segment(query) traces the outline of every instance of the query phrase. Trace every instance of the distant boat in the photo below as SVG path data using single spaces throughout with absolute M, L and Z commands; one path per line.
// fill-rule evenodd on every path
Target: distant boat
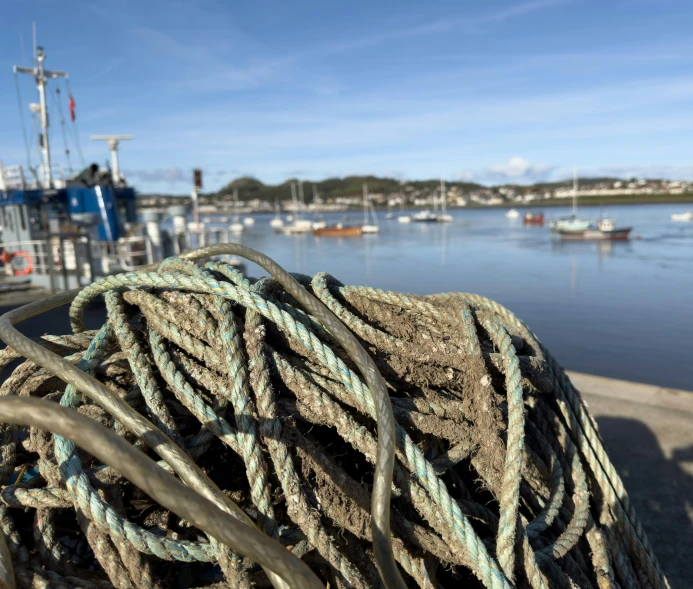
M 446 213 L 446 203 L 445 185 L 443 180 L 441 177 L 441 205 L 440 203 L 441 211 L 442 212 L 438 213 L 438 203 L 434 194 L 434 207 L 433 211 L 426 209 L 418 212 L 412 215 L 410 220 L 414 222 L 423 223 L 447 223 L 453 221 L 453 217 Z
M 234 187 L 233 196 L 233 208 L 234 214 L 229 229 L 231 233 L 238 234 L 243 232 L 245 227 L 243 223 L 241 223 L 238 214 L 238 189 Z
M 602 241 L 606 240 L 615 241 L 623 241 L 629 239 L 629 235 L 633 227 L 616 228 L 613 219 L 605 218 L 598 222 L 596 226 L 592 225 L 587 230 L 558 230 L 561 240 L 598 241 Z
M 412 222 L 427 223 L 433 223 L 437 222 L 437 217 L 434 213 L 427 209 L 425 209 L 416 213 L 412 215 L 410 219 Z
M 399 223 L 410 223 L 412 219 L 411 218 L 411 217 L 406 215 L 402 215 L 397 217 L 397 219 Z
M 689 222 L 693 220 L 693 212 L 689 211 L 688 211 L 684 213 L 671 214 L 671 219 L 672 221 L 683 222 Z
M 286 235 L 309 233 L 312 229 L 312 222 L 309 220 L 305 220 L 300 218 L 298 210 L 299 210 L 296 192 L 296 186 L 293 181 L 291 184 L 292 201 L 296 212 L 295 217 L 287 217 L 288 220 L 294 220 L 290 224 L 283 226 L 281 230 Z M 302 186 L 300 190 L 302 201 Z
M 253 226 L 255 222 L 254 218 L 252 217 L 247 217 L 243 219 L 243 224 L 247 226 Z
M 519 212 L 515 209 L 511 209 L 506 212 L 505 216 L 510 219 L 515 219 L 519 218 Z
M 445 188 L 445 183 L 442 176 L 440 182 L 441 197 L 440 202 L 441 212 L 437 216 L 437 222 L 442 223 L 447 223 L 453 221 L 453 217 L 446 213 L 447 192 Z
M 312 224 L 310 220 L 297 219 L 292 224 L 286 225 L 280 230 L 286 235 L 306 233 L 312 231 Z
M 372 234 L 379 233 L 379 227 L 376 213 L 369 198 L 367 184 L 363 183 L 364 222 L 361 228 L 361 232 Z M 369 212 L 372 221 L 372 225 L 369 221 Z
M 284 223 L 281 218 L 279 206 L 277 201 L 275 198 L 275 217 L 271 219 L 269 224 L 272 228 L 277 229 L 283 227 Z
M 343 226 L 340 222 L 334 225 L 330 225 L 322 228 L 313 229 L 313 235 L 327 237 L 354 237 L 362 235 L 362 227 L 356 226 Z
M 534 225 L 543 225 L 544 221 L 544 214 L 535 212 L 527 212 L 524 217 L 523 220 L 525 224 Z
M 568 231 L 584 231 L 590 228 L 592 222 L 588 220 L 579 219 L 577 212 L 577 198 L 578 184 L 577 169 L 574 169 L 573 180 L 572 214 L 551 221 L 550 224 L 551 229 L 555 232 Z
M 312 224 L 312 229 L 322 229 L 327 228 L 328 224 L 322 216 L 318 215 L 318 208 L 322 203 L 322 202 L 318 194 L 317 188 L 315 184 L 313 184 L 313 206 L 315 215 L 315 219 Z

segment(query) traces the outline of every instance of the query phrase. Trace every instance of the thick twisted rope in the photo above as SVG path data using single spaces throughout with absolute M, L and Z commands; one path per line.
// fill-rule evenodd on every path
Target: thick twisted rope
M 169 442 L 200 466 L 243 511 L 238 516 L 255 521 L 267 535 L 291 549 L 325 581 L 340 587 L 370 587 L 400 576 L 421 588 L 457 586 L 470 573 L 488 589 L 508 589 L 525 583 L 532 587 L 666 587 L 666 582 L 590 417 L 562 369 L 523 324 L 501 306 L 475 295 L 414 296 L 343 285 L 327 274 L 294 277 L 344 323 L 384 377 L 394 411 L 393 480 L 382 479 L 381 401 L 370 393 L 377 379 L 337 343 L 335 326 L 324 321 L 320 308 L 274 279 L 252 281 L 222 261 L 199 266 L 183 259 L 170 259 L 153 272 L 126 273 L 99 280 L 76 295 L 69 314 L 77 335 L 42 339 L 41 345 L 95 377 L 129 408 L 109 416 L 84 395 L 74 378 L 64 392 L 40 363 L 28 362 L 16 369 L 0 390 L 6 395 L 43 396 L 99 420 L 132 443 L 149 440 L 132 428 L 131 411 L 142 411 L 170 437 Z M 0 493 L 0 521 L 19 582 L 36 584 L 41 566 L 49 567 L 57 587 L 74 579 L 74 570 L 60 567 L 69 552 L 56 538 L 44 516 L 36 541 L 38 562 L 15 533 L 9 506 L 48 514 L 77 507 L 81 527 L 111 584 L 121 587 L 161 584 L 155 563 L 167 559 L 174 568 L 193 561 L 231 587 L 248 587 L 263 574 L 162 506 L 139 498 L 131 484 L 59 435 L 54 442 L 34 427 L 27 439 L 7 427 L 1 431 L 0 475 L 18 479 Z M 104 295 L 110 320 L 99 332 L 83 332 L 82 315 L 89 301 Z M 382 564 L 382 522 L 392 520 L 393 536 L 387 544 L 397 575 Z M 385 493 L 396 498 L 385 514 L 367 510 L 367 499 Z M 17 443 L 40 453 L 38 463 L 18 463 Z M 154 444 L 166 468 L 178 464 L 164 446 Z M 127 491 L 117 506 L 107 491 L 115 483 Z M 115 401 L 89 395 L 109 412 L 116 410 Z M 2 366 L 19 355 L 9 348 L 0 353 Z M 27 480 L 27 467 L 41 473 Z

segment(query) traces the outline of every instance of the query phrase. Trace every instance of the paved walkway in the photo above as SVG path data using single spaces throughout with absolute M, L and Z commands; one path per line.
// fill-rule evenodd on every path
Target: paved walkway
M 693 552 L 693 392 L 680 391 L 569 372 L 572 381 L 581 392 L 597 422 L 611 459 L 620 473 L 650 540 L 673 589 L 693 587 L 693 568 L 690 563 Z

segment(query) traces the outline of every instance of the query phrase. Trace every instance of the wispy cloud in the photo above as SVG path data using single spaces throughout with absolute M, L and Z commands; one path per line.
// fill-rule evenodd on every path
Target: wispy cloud
M 504 22 L 539 10 L 567 4 L 570 0 L 532 0 L 526 2 L 471 16 L 445 18 L 415 26 L 390 30 L 379 34 L 368 36 L 334 45 L 330 50 L 335 51 L 340 51 L 363 48 L 377 45 L 393 40 L 433 34 L 454 30 L 468 32 L 478 32 L 480 27 Z
M 85 81 L 86 84 L 90 84 L 102 78 L 115 70 L 125 63 L 125 58 L 115 58 L 109 61 L 109 62 L 104 68 L 97 72 Z

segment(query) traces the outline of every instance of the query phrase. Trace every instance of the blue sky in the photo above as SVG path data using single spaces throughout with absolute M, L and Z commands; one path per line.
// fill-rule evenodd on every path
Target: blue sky
M 557 0 L 398 2 L 286 2 L 258 0 L 254 2 L 131 0 L 80 2 L 5 0 L 0 30 L 0 159 L 7 165 L 26 162 L 12 64 L 28 64 L 31 52 L 31 21 L 37 21 L 39 45 L 45 46 L 48 68 L 67 70 L 77 107 L 78 129 L 85 160 L 103 162 L 108 155 L 105 145 L 89 141 L 90 134 L 131 133 L 137 139 L 122 146 L 121 163 L 132 184 L 144 191 L 188 192 L 192 167 L 204 168 L 206 188 L 213 189 L 244 173 L 273 184 L 293 175 L 313 179 L 351 174 L 384 174 L 410 179 L 443 177 L 490 183 L 562 178 L 576 165 L 584 175 L 602 174 L 693 178 L 693 4 L 680 0 Z M 56 110 L 51 133 L 53 158 L 61 162 L 63 142 Z M 20 87 L 24 103 L 35 99 L 35 88 L 26 76 Z M 23 105 L 26 123 L 31 133 L 27 107 Z

